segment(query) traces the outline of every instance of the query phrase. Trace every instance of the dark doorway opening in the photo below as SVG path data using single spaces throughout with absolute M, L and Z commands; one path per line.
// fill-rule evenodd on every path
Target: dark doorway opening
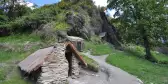
M 67 46 L 65 55 L 68 62 L 69 68 L 68 72 L 68 76 L 71 76 L 72 74 L 72 53 L 69 47 Z
M 82 51 L 81 44 L 81 42 L 77 42 L 77 50 Z
M 30 72 L 32 73 L 28 73 L 24 71 L 22 71 L 19 67 L 20 73 L 19 74 L 23 77 L 25 81 L 30 82 L 32 84 L 36 84 L 41 72 L 42 72 L 42 70 L 40 66 L 37 70 Z

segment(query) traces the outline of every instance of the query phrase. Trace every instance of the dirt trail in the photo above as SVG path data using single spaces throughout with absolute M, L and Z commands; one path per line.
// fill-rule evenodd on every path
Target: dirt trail
M 105 62 L 105 60 L 107 56 L 108 55 L 98 56 L 92 56 L 89 52 L 85 53 L 84 54 L 90 58 L 91 58 L 98 62 L 100 66 L 100 69 L 98 73 L 96 73 L 86 70 L 81 70 L 80 77 L 76 79 L 72 79 L 70 78 L 68 79 L 70 84 L 143 84 L 141 80 L 134 76 L 122 70 L 121 69 L 114 66 L 110 65 Z

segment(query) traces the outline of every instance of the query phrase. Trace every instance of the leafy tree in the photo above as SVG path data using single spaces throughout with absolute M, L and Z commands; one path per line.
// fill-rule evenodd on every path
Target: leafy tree
M 140 43 L 142 40 L 143 42 L 146 53 L 145 57 L 146 59 L 151 61 L 155 61 L 150 51 L 153 44 L 151 43 L 155 43 L 159 41 L 159 39 L 166 36 L 168 29 L 167 22 L 168 16 L 167 18 L 168 12 L 168 0 L 108 0 L 109 4 L 108 5 L 109 8 L 112 8 L 116 10 L 117 11 L 115 15 L 118 15 L 118 19 L 122 25 L 122 28 L 119 28 L 125 31 L 124 35 L 126 33 L 129 39 L 133 39 L 134 43 L 138 38 Z

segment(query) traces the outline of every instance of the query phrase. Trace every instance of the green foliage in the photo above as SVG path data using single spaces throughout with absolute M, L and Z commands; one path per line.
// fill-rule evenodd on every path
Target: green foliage
M 135 43 L 137 42 L 142 44 L 143 41 L 142 40 L 143 36 L 145 35 L 150 38 L 149 39 L 150 41 L 154 41 L 150 44 L 158 42 L 161 37 L 165 37 L 166 34 L 168 29 L 167 22 L 167 20 L 166 15 L 168 14 L 167 10 L 168 10 L 165 6 L 168 2 L 167 1 L 149 0 L 143 0 L 139 1 L 131 0 L 118 0 L 120 1 L 114 0 L 108 0 L 109 4 L 108 7 L 110 7 L 117 10 L 116 15 L 121 11 L 124 13 L 120 14 L 118 18 L 113 20 L 112 23 L 114 22 L 119 29 L 122 39 L 128 42 L 130 42 L 130 41 Z M 144 29 L 145 31 L 145 32 L 143 31 Z
M 62 1 L 58 3 L 58 7 L 62 9 L 70 9 L 68 8 L 72 5 L 71 4 L 70 2 L 67 2 L 63 0 L 64 1 Z
M 130 53 L 134 55 L 135 56 L 142 58 L 144 58 L 145 54 L 145 50 L 144 47 L 131 44 L 129 44 L 125 46 L 124 49 L 125 51 Z
M 116 50 L 112 50 L 112 54 L 109 55 L 106 59 L 106 60 L 108 63 L 118 67 L 136 76 L 141 79 L 144 83 L 145 84 L 152 84 L 150 83 L 157 84 L 166 84 L 168 83 L 167 78 L 168 78 L 168 74 L 167 69 L 168 69 L 167 65 L 163 65 L 152 63 L 148 61 L 137 57 L 132 54 L 125 52 Z
M 0 81 L 1 81 L 5 80 L 6 74 L 5 75 L 5 70 L 2 68 L 0 68 Z
M 56 22 L 54 30 L 57 31 L 55 30 L 60 30 L 64 31 L 68 29 L 69 27 L 70 29 L 70 25 L 65 22 Z
M 0 15 L 0 22 L 1 20 L 0 25 L 2 22 L 3 21 L 8 21 L 8 17 L 5 15 Z
M 126 46 L 125 45 L 124 51 L 133 55 L 140 58 L 144 59 L 145 57 L 145 48 L 144 47 L 130 44 Z M 155 59 L 157 63 L 162 64 L 168 64 L 168 56 L 163 54 L 156 51 L 151 51 L 152 55 Z
M 122 31 L 121 33 L 122 35 L 125 34 L 122 38 L 133 42 L 134 43 L 139 43 L 144 45 L 146 49 L 146 53 L 145 58 L 151 61 L 152 61 L 156 60 L 151 56 L 150 48 L 157 44 L 160 40 L 157 40 L 165 37 L 165 38 L 167 37 L 166 34 L 168 30 L 167 19 L 166 17 L 168 13 L 168 9 L 166 6 L 168 3 L 168 1 L 149 0 L 142 0 L 138 1 L 132 0 L 118 0 L 120 1 L 114 0 L 109 0 L 109 5 L 107 6 L 117 10 L 116 14 L 118 13 L 119 16 L 118 19 L 122 25 L 120 25 Z M 119 11 L 121 11 L 124 13 L 120 14 L 119 15 Z M 124 30 L 124 33 L 123 32 Z
M 61 13 L 57 14 L 55 18 L 56 18 L 56 21 L 60 21 L 61 22 L 65 21 L 66 17 L 66 12 L 62 11 Z
M 100 37 L 96 36 L 91 36 L 90 41 L 95 44 L 101 44 L 102 43 L 102 39 Z
M 82 56 L 84 60 L 87 64 L 88 69 L 92 70 L 93 71 L 98 72 L 99 68 L 99 64 L 94 60 L 88 57 L 83 54 L 82 55 Z
M 163 54 L 156 51 L 152 51 L 152 54 L 156 59 L 159 64 L 168 64 L 168 56 Z

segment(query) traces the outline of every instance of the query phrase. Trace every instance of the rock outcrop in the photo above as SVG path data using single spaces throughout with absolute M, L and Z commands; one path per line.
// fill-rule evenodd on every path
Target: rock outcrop
M 91 39 L 89 38 L 93 35 L 98 35 L 102 33 L 106 33 L 105 37 L 103 39 L 112 44 L 116 46 L 121 46 L 119 41 L 118 38 L 117 31 L 115 27 L 111 24 L 110 24 L 104 11 L 94 5 L 94 3 L 90 0 L 90 3 L 89 5 L 83 4 L 78 7 L 78 10 L 71 9 L 72 11 L 68 13 L 67 12 L 66 18 L 66 22 L 71 25 L 71 27 L 69 31 L 67 31 L 67 34 L 73 36 L 77 36 L 81 37 L 85 39 Z M 79 0 L 78 0 L 75 2 L 83 2 Z M 75 1 L 73 0 L 72 0 L 73 2 Z M 89 3 L 89 0 L 87 0 L 88 1 Z
M 117 31 L 115 27 L 109 23 L 109 22 L 104 12 L 100 12 L 101 17 L 103 21 L 102 28 L 102 32 L 105 32 L 106 34 L 104 38 L 103 39 L 110 43 L 111 43 L 115 46 L 117 47 L 121 46 L 121 45 L 118 39 L 117 35 Z

